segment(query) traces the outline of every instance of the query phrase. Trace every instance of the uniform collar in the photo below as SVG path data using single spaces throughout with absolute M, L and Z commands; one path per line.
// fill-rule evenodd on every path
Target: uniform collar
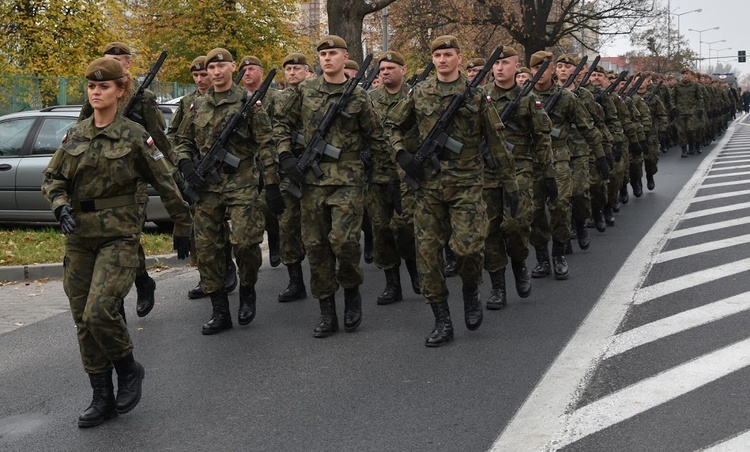
M 209 103 L 215 106 L 217 106 L 228 103 L 234 103 L 242 101 L 243 98 L 247 92 L 242 88 L 237 85 L 233 84 L 229 90 L 226 98 L 216 103 L 214 99 L 214 89 L 212 86 L 207 93 L 208 94 L 207 98 Z
M 113 121 L 109 125 L 102 129 L 97 133 L 94 123 L 94 117 L 93 115 L 80 122 L 81 126 L 80 132 L 83 136 L 90 140 L 97 136 L 102 135 L 112 140 L 119 140 L 123 135 L 123 129 L 125 124 L 122 115 L 118 112 Z

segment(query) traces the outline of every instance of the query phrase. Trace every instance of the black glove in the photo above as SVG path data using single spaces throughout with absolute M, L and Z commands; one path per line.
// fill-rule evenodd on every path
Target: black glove
M 666 131 L 660 131 L 659 133 L 658 131 L 659 141 L 660 145 L 661 145 L 665 148 L 668 141 L 668 135 Z
M 595 166 L 601 177 L 606 182 L 609 178 L 609 166 L 605 157 L 599 157 L 595 159 Z
M 672 121 L 676 119 L 679 115 L 679 110 L 675 107 L 674 107 L 670 109 L 669 114 L 669 120 Z
M 401 184 L 400 180 L 396 179 L 389 182 L 386 191 L 386 200 L 392 205 L 395 212 L 400 215 L 403 213 L 402 203 L 401 188 Z
M 611 152 L 605 155 L 605 158 L 609 169 L 611 170 L 614 166 L 614 162 L 613 157 Z
M 196 173 L 194 164 L 191 160 L 187 159 L 183 159 L 179 161 L 178 166 L 185 180 L 193 187 L 197 189 L 201 188 L 205 185 L 206 181 L 203 177 Z
M 280 164 L 283 170 L 286 175 L 290 180 L 300 186 L 304 181 L 304 175 L 297 166 L 297 160 L 294 155 L 290 152 L 282 152 L 279 156 Z
M 424 170 L 420 164 L 415 160 L 411 154 L 404 150 L 397 151 L 396 159 L 397 163 L 403 168 L 406 174 L 417 181 L 424 180 Z
M 189 256 L 190 252 L 190 237 L 184 237 L 174 236 L 173 239 L 173 249 L 177 251 L 177 257 L 181 260 L 185 259 Z
M 76 224 L 72 216 L 72 209 L 68 204 L 57 207 L 54 212 L 55 217 L 60 224 L 62 232 L 66 235 L 70 234 L 76 229 Z
M 363 165 L 364 171 L 364 180 L 369 181 L 372 175 L 374 167 L 373 156 L 371 151 L 368 149 L 361 152 L 360 155 L 360 159 Z
M 642 155 L 643 151 L 639 142 L 632 142 L 630 145 L 630 151 L 632 156 L 637 156 Z
M 520 199 L 518 190 L 505 194 L 505 201 L 508 206 L 510 211 L 511 217 L 515 218 L 518 210 Z
M 558 187 L 555 178 L 545 178 L 545 190 L 547 199 L 551 202 L 553 202 L 557 199 L 558 195 Z
M 278 184 L 270 184 L 265 186 L 266 194 L 266 201 L 270 212 L 276 215 L 279 215 L 283 213 L 285 209 L 284 201 Z
M 648 153 L 649 147 L 648 148 L 648 143 L 646 140 L 639 142 L 641 150 L 641 151 L 644 155 Z
M 623 143 L 621 142 L 617 142 L 613 144 L 612 152 L 615 162 L 619 162 L 621 160 L 622 156 L 622 151 Z

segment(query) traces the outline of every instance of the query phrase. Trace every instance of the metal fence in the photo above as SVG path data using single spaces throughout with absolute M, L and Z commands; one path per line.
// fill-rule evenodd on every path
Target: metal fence
M 19 76 L 0 76 L 0 115 L 27 110 L 34 110 L 56 105 L 75 105 L 84 103 L 86 96 L 86 78 L 80 78 Z M 160 103 L 185 95 L 195 89 L 193 84 L 182 84 L 174 82 L 155 82 L 148 88 L 155 93 Z

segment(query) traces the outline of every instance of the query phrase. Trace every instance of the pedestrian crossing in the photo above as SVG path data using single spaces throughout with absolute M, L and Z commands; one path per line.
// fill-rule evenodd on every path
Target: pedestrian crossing
M 750 374 L 750 222 L 750 140 L 750 117 L 745 115 L 737 119 L 654 227 L 636 248 L 579 329 L 493 445 L 491 451 L 524 450 L 564 450 L 568 451 L 607 450 L 696 450 L 727 451 L 750 450 L 750 417 L 741 414 L 750 400 L 750 383 L 742 385 Z

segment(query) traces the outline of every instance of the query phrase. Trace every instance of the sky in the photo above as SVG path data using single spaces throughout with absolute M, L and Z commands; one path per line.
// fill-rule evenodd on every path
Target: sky
M 719 60 L 723 64 L 731 64 L 734 69 L 746 74 L 750 72 L 750 63 L 737 63 L 737 50 L 744 50 L 750 54 L 750 1 L 744 0 L 715 0 L 711 1 L 689 0 L 669 0 L 672 13 L 684 13 L 698 8 L 703 11 L 680 15 L 680 34 L 687 38 L 690 44 L 690 48 L 704 57 L 708 57 L 709 49 L 708 42 L 714 42 L 710 47 L 712 56 L 717 56 L 717 49 L 732 48 L 718 52 L 719 56 L 727 55 L 733 57 Z M 629 36 L 622 36 L 602 48 L 601 53 L 605 56 L 617 56 L 631 50 Z M 719 30 L 706 31 L 702 33 L 702 52 L 699 52 L 699 33 L 688 29 L 703 30 L 719 26 Z M 673 29 L 677 29 L 677 17 L 673 14 L 672 19 Z M 703 60 L 703 67 L 705 71 L 708 66 L 708 60 Z M 656 0 L 661 1 L 662 5 L 667 6 L 667 0 Z M 716 58 L 710 61 L 715 66 Z M 724 40 L 727 42 L 715 42 Z

